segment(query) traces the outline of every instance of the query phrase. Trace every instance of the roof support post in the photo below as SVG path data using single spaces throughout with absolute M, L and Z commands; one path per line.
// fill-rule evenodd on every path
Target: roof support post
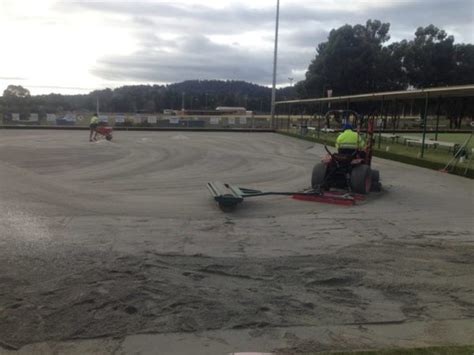
M 318 117 L 318 129 L 317 134 L 318 140 L 320 137 L 321 123 L 323 108 L 323 104 L 324 103 L 320 102 L 319 107 L 319 112 L 320 110 Z
M 426 136 L 427 120 L 428 108 L 429 94 L 427 93 L 425 97 L 425 104 L 423 114 L 423 131 L 422 142 L 421 153 L 420 157 L 422 158 L 424 157 L 425 143 Z
M 379 125 L 378 130 L 379 128 L 378 141 L 378 146 L 379 150 L 381 147 L 381 143 L 382 125 L 382 121 L 384 106 L 384 97 L 382 96 L 381 106 L 380 111 L 379 120 L 377 120 L 377 122 Z
M 436 124 L 435 137 L 435 141 L 439 140 L 438 139 L 439 124 L 440 116 L 441 100 L 441 96 L 439 96 L 438 99 L 437 111 L 436 115 Z
M 288 104 L 288 110 L 287 125 L 287 132 L 289 132 L 290 128 L 290 120 L 291 122 L 290 116 L 291 108 L 291 104 Z
M 391 114 L 392 120 L 392 134 L 395 135 L 396 131 L 397 119 L 399 114 L 398 109 L 399 106 L 398 101 L 399 100 L 395 99 L 394 104 L 394 109 L 393 109 Z

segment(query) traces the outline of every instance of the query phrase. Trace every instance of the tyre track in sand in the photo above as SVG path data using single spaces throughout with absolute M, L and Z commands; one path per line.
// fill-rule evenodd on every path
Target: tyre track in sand
M 278 329 L 301 327 L 373 326 L 379 324 L 401 324 L 409 328 L 415 322 L 474 319 L 472 274 L 474 255 L 472 180 L 375 158 L 374 162 L 381 172 L 386 191 L 363 204 L 349 208 L 298 201 L 285 197 L 269 197 L 247 201 L 232 214 L 224 214 L 217 209 L 205 187 L 207 181 L 216 180 L 267 190 L 297 190 L 308 187 L 312 165 L 325 153 L 321 146 L 273 134 L 161 132 L 116 132 L 113 142 L 87 143 L 87 132 L 57 131 L 0 131 L 0 339 L 0 343 L 14 348 L 31 342 L 108 337 L 125 337 L 131 334 L 246 330 L 263 337 Z M 385 334 L 390 340 L 397 335 Z

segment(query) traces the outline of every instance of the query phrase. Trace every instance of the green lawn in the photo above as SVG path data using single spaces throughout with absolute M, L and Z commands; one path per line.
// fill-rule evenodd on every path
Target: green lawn
M 438 141 L 450 142 L 454 143 L 463 144 L 466 139 L 471 135 L 467 133 L 439 133 L 438 136 Z M 426 139 L 430 139 L 430 138 L 434 140 L 436 134 L 432 133 L 427 133 L 426 135 Z M 474 148 L 474 136 L 473 136 L 470 141 L 468 147 L 473 148 Z M 422 134 L 408 134 L 410 135 L 422 137 Z
M 387 146 L 389 152 L 400 154 L 412 157 L 420 157 L 421 151 L 421 146 L 408 146 L 401 143 L 393 142 L 389 140 L 382 139 L 379 146 L 378 139 L 378 135 L 375 135 L 375 142 L 374 149 L 376 150 L 387 151 Z M 424 155 L 425 159 L 442 163 L 448 162 L 453 156 L 452 152 L 445 148 L 437 147 L 439 148 L 425 148 Z M 450 133 L 448 134 L 438 134 L 438 141 L 443 141 L 462 144 L 470 134 L 462 134 Z M 319 137 L 332 143 L 334 143 L 337 137 L 337 133 L 321 133 Z M 469 147 L 474 149 L 474 136 L 470 142 Z M 407 136 L 421 136 L 421 134 L 407 134 Z M 434 138 L 434 134 L 427 135 L 427 138 Z M 460 165 L 468 165 L 468 160 L 465 163 Z M 474 162 L 472 164 L 474 167 Z
M 407 162 L 406 159 L 399 159 L 392 156 L 395 155 L 410 158 L 412 164 L 439 169 L 443 168 L 453 157 L 453 152 L 444 147 L 430 148 L 425 147 L 423 158 L 421 158 L 421 146 L 413 146 L 404 145 L 402 140 L 399 139 L 399 142 L 394 142 L 389 139 L 382 139 L 379 145 L 378 134 L 375 134 L 374 154 L 386 158 Z M 311 131 L 303 138 L 311 140 L 314 139 L 320 142 L 333 146 L 338 134 L 339 133 L 326 133 L 320 132 L 319 139 L 316 132 Z M 438 140 L 448 142 L 462 144 L 470 134 L 463 133 L 444 133 L 438 135 Z M 472 161 L 466 160 L 462 163 L 458 162 L 456 166 L 462 170 L 461 175 L 464 175 L 464 170 L 469 166 L 470 170 L 474 169 L 474 158 L 471 153 Z M 299 135 L 299 130 L 294 129 L 287 132 L 295 135 Z M 474 136 L 469 144 L 469 148 L 474 148 Z M 421 136 L 421 134 L 413 133 L 407 133 L 406 136 Z M 434 138 L 434 133 L 427 134 L 427 139 L 431 137 Z M 430 166 L 431 162 L 439 165 L 434 166 Z M 471 176 L 472 172 L 467 175 Z

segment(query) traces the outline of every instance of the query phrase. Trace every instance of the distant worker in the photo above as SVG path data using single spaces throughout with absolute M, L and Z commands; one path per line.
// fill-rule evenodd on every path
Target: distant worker
M 339 153 L 344 154 L 353 154 L 357 150 L 363 150 L 365 147 L 365 142 L 363 138 L 359 134 L 353 130 L 353 126 L 349 123 L 345 123 L 343 127 L 343 131 L 337 138 L 336 143 L 336 147 Z
M 90 122 L 90 142 L 95 141 L 97 136 L 97 128 L 100 121 L 98 115 L 96 114 L 94 114 L 91 119 Z M 94 133 L 94 138 L 93 136 Z

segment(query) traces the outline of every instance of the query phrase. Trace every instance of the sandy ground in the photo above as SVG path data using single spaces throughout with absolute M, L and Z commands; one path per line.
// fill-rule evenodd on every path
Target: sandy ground
M 214 179 L 266 190 L 298 190 L 308 187 L 312 166 L 324 154 L 321 146 L 270 133 L 117 132 L 113 142 L 87 143 L 88 131 L 0 131 L 0 352 L 43 353 L 158 353 L 222 353 L 236 351 L 304 351 L 474 343 L 474 288 L 473 181 L 403 164 L 376 159 L 373 164 L 380 169 L 385 190 L 360 206 L 344 207 L 292 200 L 286 197 L 268 197 L 244 202 L 233 214 L 224 214 L 215 206 L 204 184 Z

